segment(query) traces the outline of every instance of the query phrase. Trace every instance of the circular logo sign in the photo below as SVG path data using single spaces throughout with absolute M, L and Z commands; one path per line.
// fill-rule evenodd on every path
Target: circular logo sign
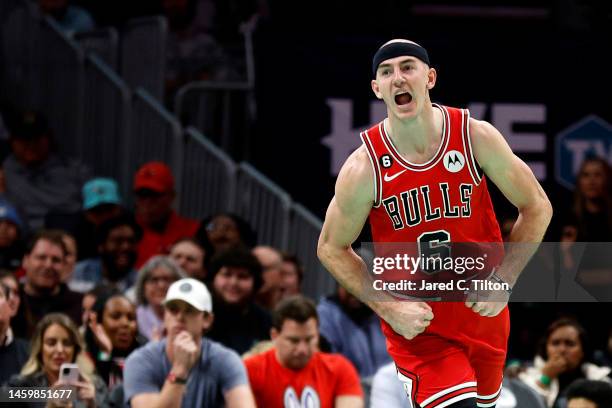
M 451 150 L 446 153 L 443 159 L 443 162 L 445 169 L 452 173 L 456 173 L 463 169 L 465 162 L 465 158 L 461 152 L 455 150 Z

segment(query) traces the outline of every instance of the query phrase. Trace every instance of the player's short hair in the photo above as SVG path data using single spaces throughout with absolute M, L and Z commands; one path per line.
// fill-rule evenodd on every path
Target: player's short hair
M 567 389 L 566 393 L 568 402 L 575 398 L 583 398 L 592 402 L 599 408 L 607 407 L 612 399 L 612 384 L 602 381 L 598 381 L 583 379 L 578 379 L 571 384 Z
M 318 323 L 318 316 L 316 307 L 313 301 L 301 295 L 294 295 L 281 300 L 275 308 L 273 312 L 272 325 L 277 331 L 281 331 L 283 323 L 287 320 L 293 320 L 300 324 L 303 324 L 313 317 Z

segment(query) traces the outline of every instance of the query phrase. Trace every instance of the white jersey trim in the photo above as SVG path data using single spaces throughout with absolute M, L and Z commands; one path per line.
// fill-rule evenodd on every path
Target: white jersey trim
M 500 384 L 498 391 L 493 394 L 489 395 L 481 395 L 477 394 L 477 398 L 482 400 L 493 399 L 499 397 L 500 394 L 502 389 L 502 384 Z
M 414 171 L 425 171 L 429 170 L 437 164 L 443 157 L 449 143 L 451 133 L 450 130 L 450 117 L 445 107 L 434 103 L 433 106 L 441 110 L 443 117 L 442 139 L 434 156 L 427 162 L 420 164 L 412 163 L 402 157 L 394 145 L 391 139 L 388 135 L 387 128 L 387 118 L 378 126 L 381 133 L 382 139 L 387 149 L 398 163 L 405 168 Z
M 468 109 L 462 109 L 462 141 L 466 155 L 466 162 L 470 161 L 467 166 L 474 182 L 477 187 L 480 184 L 482 180 L 478 172 L 478 164 L 475 159 L 472 147 L 471 140 L 470 128 L 469 124 L 470 114 Z
M 437 399 L 455 391 L 465 388 L 474 387 L 478 384 L 474 381 L 475 382 L 468 382 L 464 383 L 451 387 L 450 387 L 431 396 L 422 402 L 421 405 L 422 408 L 426 408 L 426 406 Z M 473 392 L 473 397 L 475 397 L 477 393 Z M 467 393 L 465 394 L 461 394 L 460 396 L 466 395 L 471 393 Z M 439 408 L 442 405 L 438 405 Z
M 360 136 L 366 148 L 366 151 L 368 155 L 373 172 L 374 190 L 374 195 L 373 208 L 379 208 L 382 203 L 382 177 L 380 169 L 376 156 L 376 152 L 372 144 L 367 131 L 365 131 L 360 133 Z
M 496 401 L 489 403 L 483 403 L 477 402 L 477 407 L 480 408 L 487 408 L 494 407 L 497 403 L 497 399 Z
M 433 406 L 430 407 L 432 408 L 444 408 L 455 403 L 465 399 L 472 398 L 474 398 L 476 394 L 475 392 L 470 392 L 468 393 L 459 395 L 441 403 L 441 404 Z

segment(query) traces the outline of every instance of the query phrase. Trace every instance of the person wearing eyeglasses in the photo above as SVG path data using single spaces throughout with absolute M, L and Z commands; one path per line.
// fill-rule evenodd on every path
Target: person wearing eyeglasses
M 187 277 L 186 273 L 182 270 L 174 260 L 167 256 L 159 255 L 152 258 L 140 269 L 135 287 L 135 296 L 137 307 L 137 314 L 138 330 L 140 334 L 149 340 L 157 340 L 161 338 L 163 333 L 163 324 L 164 310 L 163 303 L 167 293 L 171 284 L 180 279 Z M 131 299 L 132 295 L 128 290 L 127 296 Z

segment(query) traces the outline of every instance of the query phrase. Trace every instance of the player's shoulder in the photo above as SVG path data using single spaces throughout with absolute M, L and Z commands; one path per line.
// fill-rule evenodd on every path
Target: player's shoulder
M 343 165 L 337 178 L 342 181 L 353 181 L 360 185 L 369 180 L 371 181 L 373 176 L 373 170 L 371 164 L 371 160 L 367 151 L 364 145 L 360 145 L 356 150 L 351 153 Z
M 474 150 L 477 159 L 487 156 L 491 159 L 495 160 L 495 155 L 499 153 L 500 149 L 507 145 L 503 135 L 490 123 L 486 121 L 470 118 L 469 126 L 470 140 Z
M 336 197 L 341 199 L 345 198 L 350 201 L 357 200 L 356 202 L 372 202 L 374 193 L 374 173 L 369 156 L 365 147 L 363 145 L 358 148 L 349 156 L 340 170 L 336 184 Z
M 488 138 L 489 139 L 497 137 L 500 135 L 499 131 L 490 123 L 484 120 L 474 119 L 476 118 L 469 118 L 469 130 L 471 138 L 472 143 L 486 142 Z

